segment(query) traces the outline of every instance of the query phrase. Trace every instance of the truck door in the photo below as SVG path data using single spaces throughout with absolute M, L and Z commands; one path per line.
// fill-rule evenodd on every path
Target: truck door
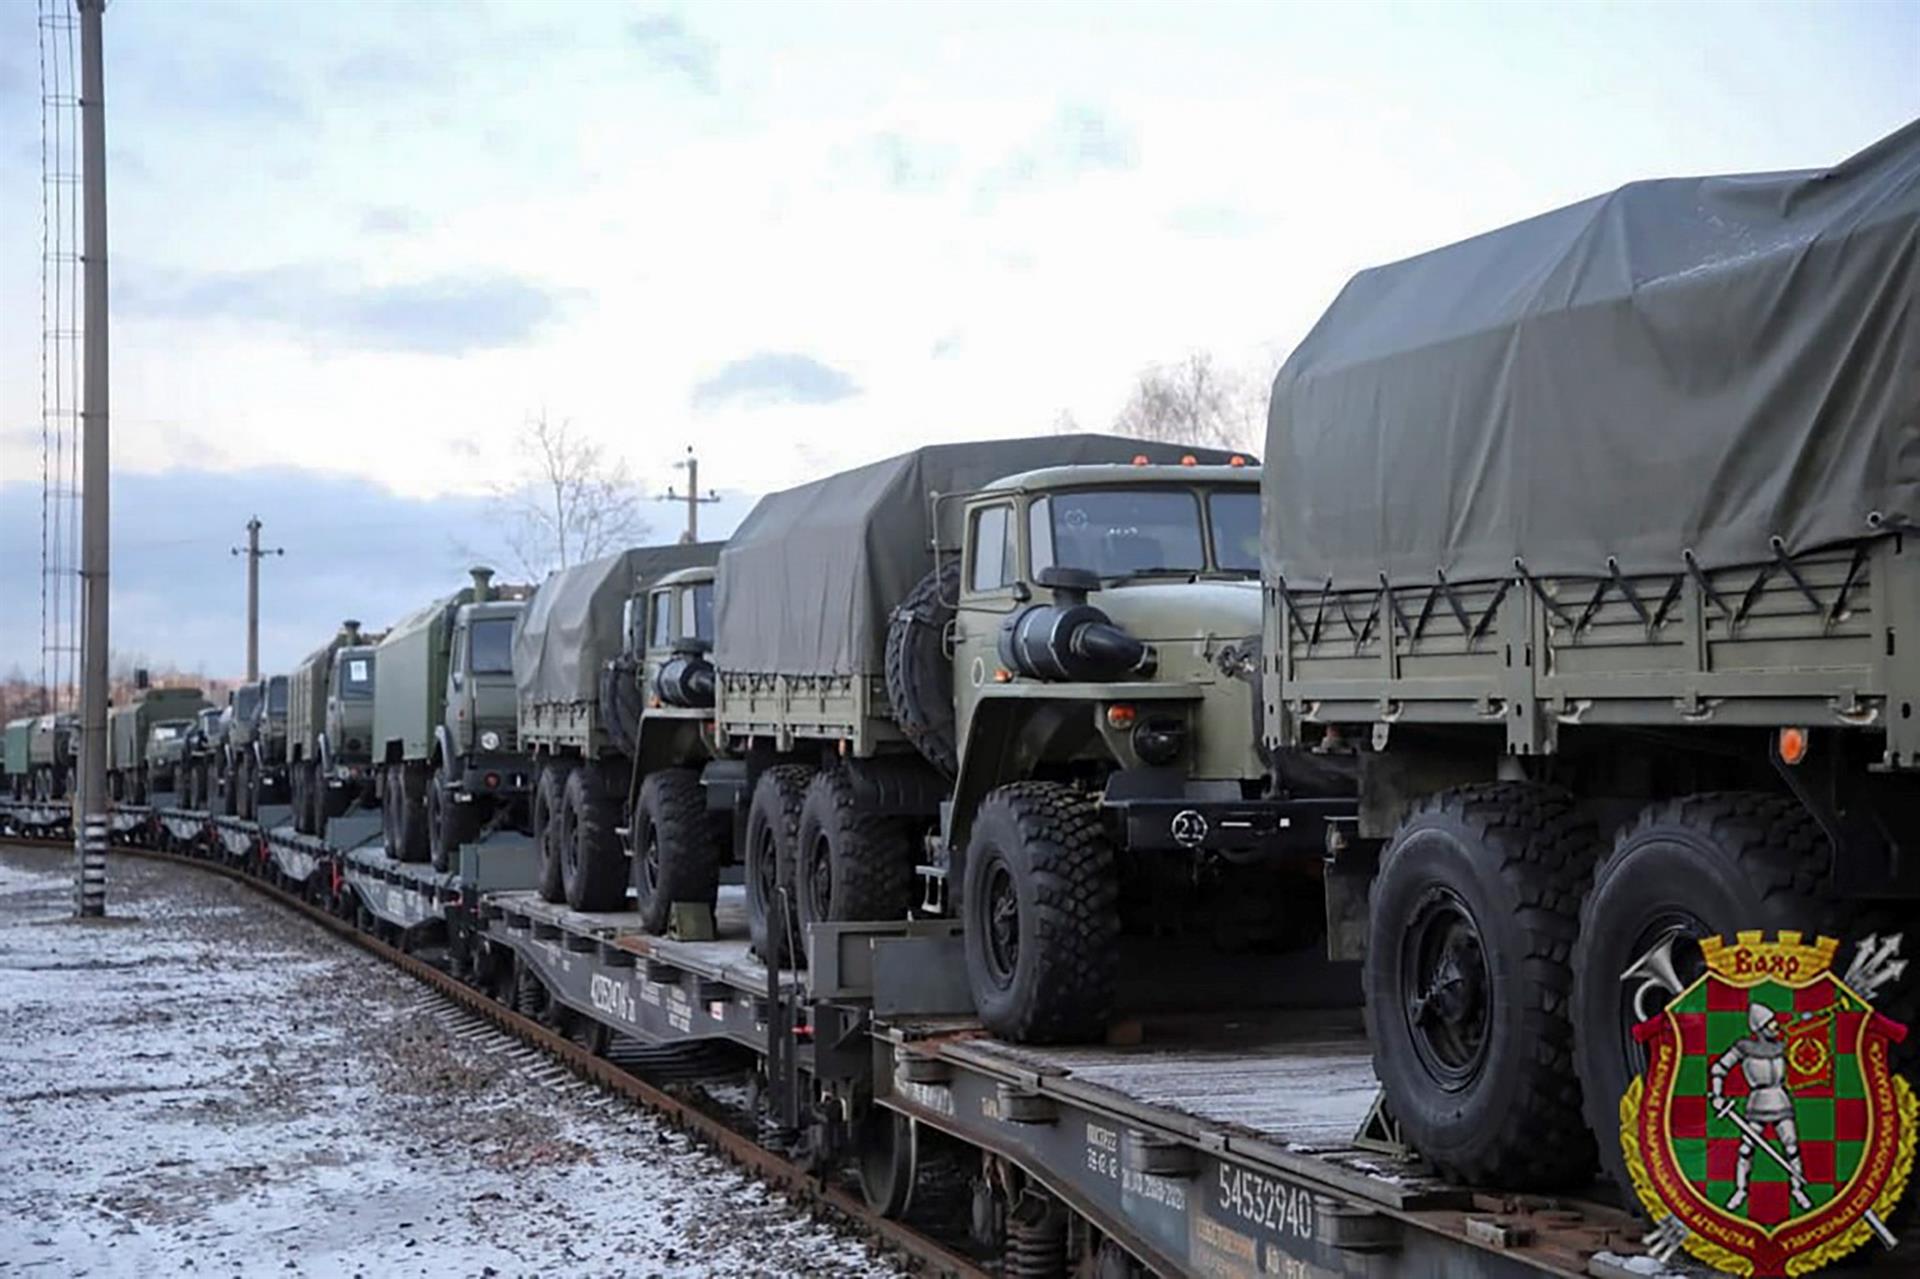
M 1017 508 L 1009 501 L 977 506 L 969 513 L 958 603 L 954 625 L 954 677 L 957 741 L 965 743 L 972 711 L 981 690 L 991 684 L 999 664 L 997 648 L 1000 625 L 1022 600 Z

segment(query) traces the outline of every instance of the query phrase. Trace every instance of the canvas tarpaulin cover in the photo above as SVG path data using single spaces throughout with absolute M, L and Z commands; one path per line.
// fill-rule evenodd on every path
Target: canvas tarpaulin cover
M 709 566 L 716 563 L 720 542 L 634 548 L 554 572 L 544 580 L 516 621 L 512 659 L 518 698 L 523 703 L 591 701 L 597 697 L 600 665 L 620 651 L 623 606 L 628 597 L 663 575 L 683 568 Z
M 1771 561 L 1776 535 L 1789 553 L 1871 534 L 1870 514 L 1892 523 L 1920 515 L 1920 122 L 1827 171 L 1648 181 L 1354 277 L 1279 372 L 1271 399 L 1263 490 L 1263 554 L 1267 572 L 1297 589 L 1378 587 L 1380 581 L 1488 580 L 1513 574 L 1518 557 L 1532 574 L 1592 574 L 1676 571 L 1689 549 L 1706 568 Z
M 929 495 L 966 493 L 1009 475 L 1050 466 L 1126 462 L 1142 454 L 1157 463 L 1175 463 L 1188 454 L 1203 462 L 1225 462 L 1227 452 L 1095 434 L 1063 435 L 932 445 L 764 497 L 727 543 L 721 556 L 716 605 L 715 665 L 723 670 L 804 675 L 882 674 L 888 614 L 932 568 Z

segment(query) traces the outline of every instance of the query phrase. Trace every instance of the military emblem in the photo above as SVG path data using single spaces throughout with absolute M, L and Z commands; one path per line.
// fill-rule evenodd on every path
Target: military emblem
M 1649 1064 L 1620 1101 L 1622 1150 L 1637 1196 L 1655 1225 L 1647 1241 L 1663 1260 L 1680 1249 L 1721 1270 L 1744 1277 L 1810 1274 L 1875 1239 L 1890 1249 L 1898 1241 L 1885 1222 L 1905 1192 L 1914 1161 L 1917 1119 L 1915 1093 L 1889 1068 L 1889 1048 L 1903 1040 L 1908 1028 L 1874 1011 L 1870 999 L 1904 972 L 1899 937 L 1863 940 L 1844 978 L 1832 972 L 1838 940 L 1783 931 L 1771 941 L 1758 931 L 1701 941 L 1706 972 L 1684 988 L 1670 962 L 1671 937 L 1625 974 L 1673 996 L 1657 1014 L 1637 1004 L 1634 1036 L 1647 1050 Z

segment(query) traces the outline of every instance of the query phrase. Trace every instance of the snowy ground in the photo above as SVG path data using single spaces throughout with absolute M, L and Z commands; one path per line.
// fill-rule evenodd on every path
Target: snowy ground
M 899 1273 L 885 1257 L 813 1220 L 656 1121 L 486 1037 L 458 1038 L 464 1024 L 414 982 L 234 884 L 199 872 L 116 857 L 111 862 L 108 921 L 72 921 L 67 856 L 38 850 L 0 849 L 0 1275 L 384 1275 L 879 1276 Z

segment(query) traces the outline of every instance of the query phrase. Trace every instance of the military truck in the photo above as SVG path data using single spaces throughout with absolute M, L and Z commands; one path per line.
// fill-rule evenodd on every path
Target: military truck
M 330 641 L 305 659 L 290 676 L 287 755 L 294 827 L 302 833 L 324 835 L 327 823 L 356 804 L 371 807 L 378 799 L 372 750 L 375 678 L 375 647 L 382 636 L 362 633 L 360 622 L 349 618 Z
M 647 771 L 628 828 L 637 873 L 657 856 L 659 881 L 713 889 L 715 848 L 704 813 L 733 813 L 755 947 L 768 958 L 799 960 L 808 923 L 905 917 L 913 908 L 957 913 L 965 926 L 968 975 L 979 1014 L 992 1031 L 1029 1041 L 1101 1034 L 1115 1003 L 1121 931 L 1207 926 L 1226 915 L 1273 940 L 1288 920 L 1285 902 L 1316 891 L 1325 815 L 1352 804 L 1277 788 L 1258 753 L 1253 690 L 1260 611 L 1257 578 L 1258 472 L 1242 457 L 1091 435 L 929 447 L 763 499 L 720 554 L 711 670 L 681 665 L 692 710 L 711 680 L 717 758 Z
M 108 710 L 108 793 L 117 803 L 148 804 L 153 789 L 172 789 L 178 762 L 178 744 L 192 716 L 208 704 L 199 688 L 147 688 L 142 671 L 132 701 Z M 161 760 L 150 759 L 148 751 L 157 730 L 164 725 L 168 731 L 160 738 L 168 748 Z
M 373 733 L 374 764 L 379 768 L 384 840 L 389 855 L 405 862 L 433 858 L 448 867 L 456 849 L 491 821 L 525 825 L 531 772 L 517 744 L 512 654 L 513 627 L 529 593 L 526 587 L 493 587 L 491 569 L 474 568 L 470 586 L 429 605 L 397 623 L 377 646 Z
M 184 757 L 187 738 L 195 722 L 191 717 L 158 722 L 149 729 L 145 753 L 147 780 L 144 788 L 150 803 L 160 792 L 177 794 L 184 788 L 185 778 Z
M 32 797 L 41 800 L 59 800 L 68 797 L 77 760 L 78 732 L 77 716 L 70 712 L 43 714 L 34 719 L 28 743 L 28 757 Z
M 541 851 L 541 892 L 583 910 L 619 910 L 626 898 L 630 877 L 628 854 L 620 836 L 646 772 L 676 764 L 706 761 L 697 728 L 705 713 L 645 696 L 646 602 L 660 576 L 682 568 L 704 576 L 705 587 L 682 587 L 707 599 L 705 640 L 711 643 L 711 582 L 718 542 L 634 548 L 553 573 L 541 584 L 515 624 L 513 656 L 520 744 L 533 762 L 532 826 Z M 652 616 L 663 646 L 681 637 L 670 591 Z M 673 899 L 643 890 L 641 907 L 651 921 Z
M 1386 1104 L 1406 1139 L 1451 1176 L 1514 1190 L 1579 1184 L 1600 1160 L 1620 1176 L 1619 1102 L 1644 1060 L 1630 1029 L 1704 971 L 1699 938 L 1755 930 L 1823 933 L 1847 941 L 1835 972 L 1848 971 L 1856 942 L 1912 924 L 1920 889 L 1920 548 L 1908 548 L 1920 510 L 1914 315 L 1920 299 L 1920 126 L 1912 126 L 1829 171 L 1646 182 L 1355 277 L 1278 373 L 1271 402 L 1264 501 L 1265 733 L 1276 759 L 1305 750 L 1350 758 L 1359 778 L 1357 821 L 1329 866 L 1330 933 L 1340 954 L 1363 956 L 1368 1027 Z M 1907 1020 L 1915 982 L 1880 993 Z M 1865 964 L 1849 978 L 1885 985 L 1886 966 Z
M 215 797 L 219 761 L 222 748 L 221 726 L 223 709 L 209 706 L 199 711 L 185 734 L 181 766 L 183 780 L 179 786 L 181 807 L 201 811 L 209 809 Z
M 221 783 L 223 812 L 251 820 L 257 818 L 262 803 L 279 801 L 287 795 L 286 745 L 289 681 L 283 674 L 245 684 L 235 691 L 223 723 L 223 761 Z
M 12 799 L 25 799 L 31 794 L 31 780 L 29 760 L 29 745 L 33 723 L 33 716 L 25 716 L 7 722 L 4 729 L 4 738 L 0 740 L 0 770 L 4 775 L 4 793 Z

